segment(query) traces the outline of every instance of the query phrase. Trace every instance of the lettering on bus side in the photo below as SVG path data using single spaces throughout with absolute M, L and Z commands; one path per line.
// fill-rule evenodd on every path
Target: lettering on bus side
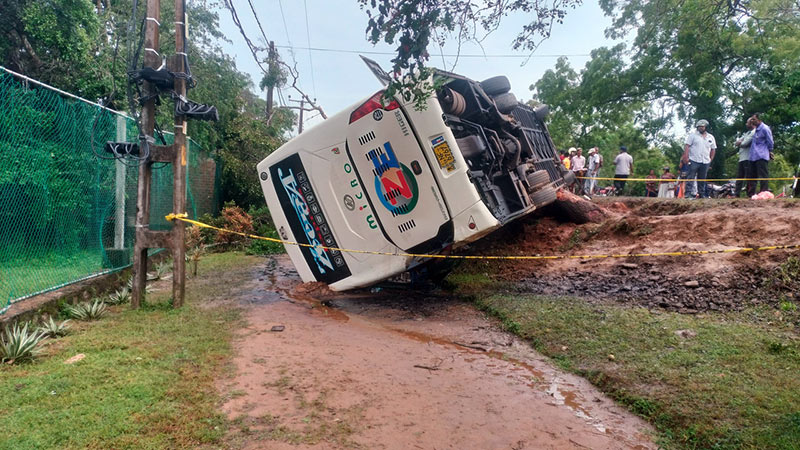
M 356 206 L 358 206 L 358 211 L 365 211 L 370 212 L 369 206 L 365 198 L 362 190 L 357 178 L 353 177 L 350 181 L 350 186 L 355 189 L 353 196 L 349 194 L 345 195 L 344 199 L 345 205 L 348 210 L 354 211 Z M 377 229 L 378 227 L 372 214 L 368 214 L 365 218 L 370 229 Z M 345 163 L 343 167 L 345 173 L 349 175 L 353 173 L 353 166 L 349 163 Z M 349 207 L 351 200 L 353 203 L 353 208 Z
M 322 248 L 327 247 L 339 248 L 306 172 L 299 155 L 294 154 L 274 165 L 270 169 L 276 193 L 295 240 L 299 243 L 311 245 L 299 247 L 302 255 L 317 281 L 332 283 L 352 275 L 341 252 L 337 250 Z

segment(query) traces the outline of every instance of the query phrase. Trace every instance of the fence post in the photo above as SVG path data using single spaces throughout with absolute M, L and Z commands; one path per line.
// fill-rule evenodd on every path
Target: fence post
M 125 222 L 125 199 L 126 177 L 126 165 L 120 160 L 116 158 L 115 163 L 116 174 L 115 181 L 115 214 L 114 249 L 120 250 L 124 250 L 125 244 L 124 240 Z M 116 127 L 116 142 L 127 142 L 127 121 L 124 116 L 118 115 Z

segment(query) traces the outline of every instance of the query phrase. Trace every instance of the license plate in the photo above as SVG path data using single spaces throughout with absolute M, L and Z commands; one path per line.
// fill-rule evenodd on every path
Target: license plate
M 449 172 L 455 171 L 455 160 L 453 154 L 446 141 L 444 141 L 436 145 L 435 145 L 433 149 L 439 165 L 440 167 L 445 169 Z

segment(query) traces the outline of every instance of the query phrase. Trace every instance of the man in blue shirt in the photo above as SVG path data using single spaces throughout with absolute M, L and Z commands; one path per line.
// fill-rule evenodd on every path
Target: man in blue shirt
M 760 180 L 758 193 L 768 190 L 768 182 L 765 178 L 769 178 L 768 167 L 768 163 L 774 144 L 772 133 L 770 128 L 759 118 L 759 114 L 754 114 L 751 119 L 756 128 L 752 140 L 750 150 L 751 176 Z M 755 188 L 755 181 L 753 183 Z

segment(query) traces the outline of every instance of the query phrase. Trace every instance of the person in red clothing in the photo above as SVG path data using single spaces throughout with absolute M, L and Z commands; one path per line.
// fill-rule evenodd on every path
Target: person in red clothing
M 655 173 L 655 169 L 651 169 L 649 173 L 645 178 L 653 181 L 646 181 L 646 197 L 657 197 L 658 189 L 658 177 Z

